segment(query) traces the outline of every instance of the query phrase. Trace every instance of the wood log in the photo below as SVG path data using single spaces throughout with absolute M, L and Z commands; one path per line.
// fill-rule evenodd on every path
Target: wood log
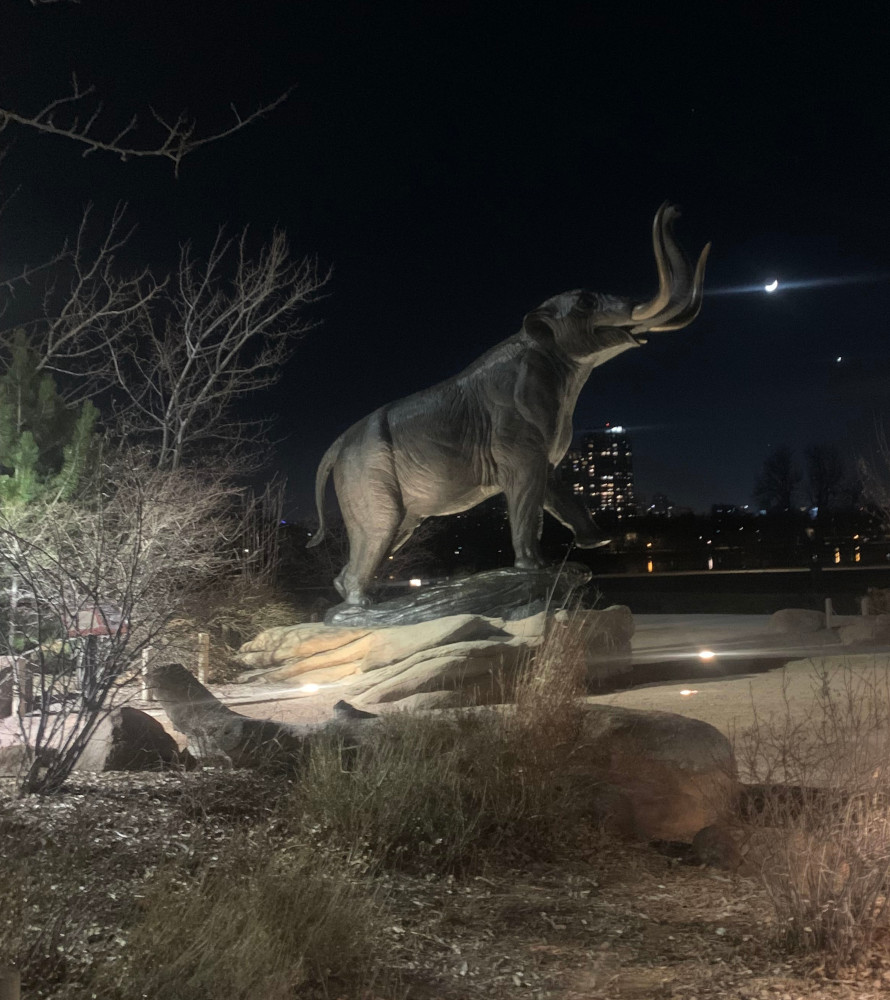
M 236 768 L 265 768 L 290 771 L 297 769 L 305 758 L 311 739 L 327 734 L 343 738 L 347 743 L 358 740 L 358 732 L 369 720 L 359 717 L 346 718 L 340 713 L 335 721 L 317 725 L 296 725 L 247 717 L 227 708 L 189 671 L 180 663 L 153 666 L 149 672 L 149 683 L 155 699 L 164 710 L 175 728 L 194 742 L 197 757 L 213 753 L 226 755 Z

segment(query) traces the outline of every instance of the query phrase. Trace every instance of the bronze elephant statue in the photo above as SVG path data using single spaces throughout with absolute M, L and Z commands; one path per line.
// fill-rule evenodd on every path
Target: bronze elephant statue
M 347 604 L 369 605 L 369 586 L 384 559 L 404 544 L 424 518 L 464 512 L 494 494 L 505 493 L 516 568 L 533 569 L 543 565 L 539 543 L 544 509 L 570 528 L 581 548 L 604 544 L 585 506 L 557 482 L 553 472 L 571 444 L 573 414 L 578 396 L 593 369 L 625 351 L 645 343 L 647 333 L 681 329 L 693 321 L 701 307 L 705 263 L 711 244 L 704 248 L 694 269 L 675 241 L 672 231 L 678 208 L 665 202 L 659 209 L 653 222 L 653 244 L 659 284 L 655 297 L 644 303 L 583 290 L 560 293 L 526 314 L 519 332 L 497 344 L 462 371 L 443 382 L 383 406 L 351 426 L 329 448 L 319 464 L 315 485 L 320 527 L 307 545 L 316 546 L 324 537 L 323 493 L 331 471 L 349 540 L 349 560 L 334 582 Z

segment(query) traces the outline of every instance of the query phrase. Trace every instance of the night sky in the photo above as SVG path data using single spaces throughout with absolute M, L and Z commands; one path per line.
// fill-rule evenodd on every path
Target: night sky
M 279 468 L 291 481 L 290 516 L 310 516 L 314 467 L 329 442 L 367 411 L 451 375 L 519 326 L 525 312 L 557 292 L 579 287 L 649 298 L 656 287 L 649 231 L 654 211 L 667 198 L 683 206 L 677 237 L 692 254 L 713 240 L 703 311 L 691 328 L 661 335 L 594 372 L 576 410 L 576 429 L 622 423 L 632 435 L 639 497 L 664 491 L 679 505 L 748 504 L 755 476 L 771 447 L 835 441 L 852 457 L 869 446 L 890 388 L 890 89 L 887 77 L 890 19 L 885 4 L 720 3 L 694 4 L 494 3 L 424 0 L 412 3 L 261 0 L 229 5 L 192 0 L 31 5 L 25 0 L 0 0 L 0 105 L 26 112 L 65 92 L 72 71 L 104 97 L 109 129 L 150 104 L 171 117 L 184 108 L 208 129 L 228 123 L 229 101 L 245 113 L 294 85 L 291 98 L 265 120 L 184 160 L 179 179 L 165 161 L 119 162 L 99 152 L 83 160 L 69 142 L 10 129 L 1 136 L 0 189 L 15 196 L 0 219 L 0 278 L 46 255 L 75 228 L 87 201 L 105 218 L 122 198 L 138 228 L 129 250 L 132 264 L 170 267 L 186 238 L 205 248 L 220 223 L 234 231 L 249 222 L 259 239 L 277 223 L 287 230 L 294 250 L 334 267 L 328 294 L 308 316 L 320 323 L 300 344 L 280 386 L 256 406 L 277 418 Z M 806 288 L 725 294 L 773 280 L 817 282 Z

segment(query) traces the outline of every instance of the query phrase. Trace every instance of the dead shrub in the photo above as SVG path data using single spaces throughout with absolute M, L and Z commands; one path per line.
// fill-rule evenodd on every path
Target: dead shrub
M 270 628 L 297 624 L 307 620 L 308 615 L 269 583 L 237 580 L 227 586 L 220 585 L 194 597 L 186 611 L 188 637 L 193 645 L 196 632 L 205 631 L 210 635 L 210 679 L 220 684 L 235 678 L 244 668 L 234 658 L 240 646 Z M 191 647 L 188 656 L 195 655 Z
M 758 784 L 753 822 L 774 832 L 771 850 L 760 861 L 763 883 L 775 910 L 782 938 L 791 948 L 826 952 L 838 966 L 856 961 L 865 955 L 878 933 L 888 926 L 887 890 L 890 885 L 890 777 L 886 765 L 890 748 L 890 687 L 884 666 L 847 660 L 839 667 L 813 666 L 813 706 L 804 711 L 789 699 L 786 685 L 782 709 L 770 717 L 758 716 L 754 724 L 734 739 L 740 770 Z

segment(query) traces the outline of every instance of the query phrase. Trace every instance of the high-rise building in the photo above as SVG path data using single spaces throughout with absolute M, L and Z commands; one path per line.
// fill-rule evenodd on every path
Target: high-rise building
M 582 497 L 591 513 L 609 512 L 621 519 L 634 515 L 636 510 L 631 444 L 623 427 L 607 425 L 603 428 L 578 434 L 558 469 L 558 475 L 563 482 L 569 484 L 576 495 Z
M 673 517 L 676 511 L 676 507 L 667 495 L 662 493 L 653 494 L 652 502 L 646 510 L 646 513 L 661 517 Z

